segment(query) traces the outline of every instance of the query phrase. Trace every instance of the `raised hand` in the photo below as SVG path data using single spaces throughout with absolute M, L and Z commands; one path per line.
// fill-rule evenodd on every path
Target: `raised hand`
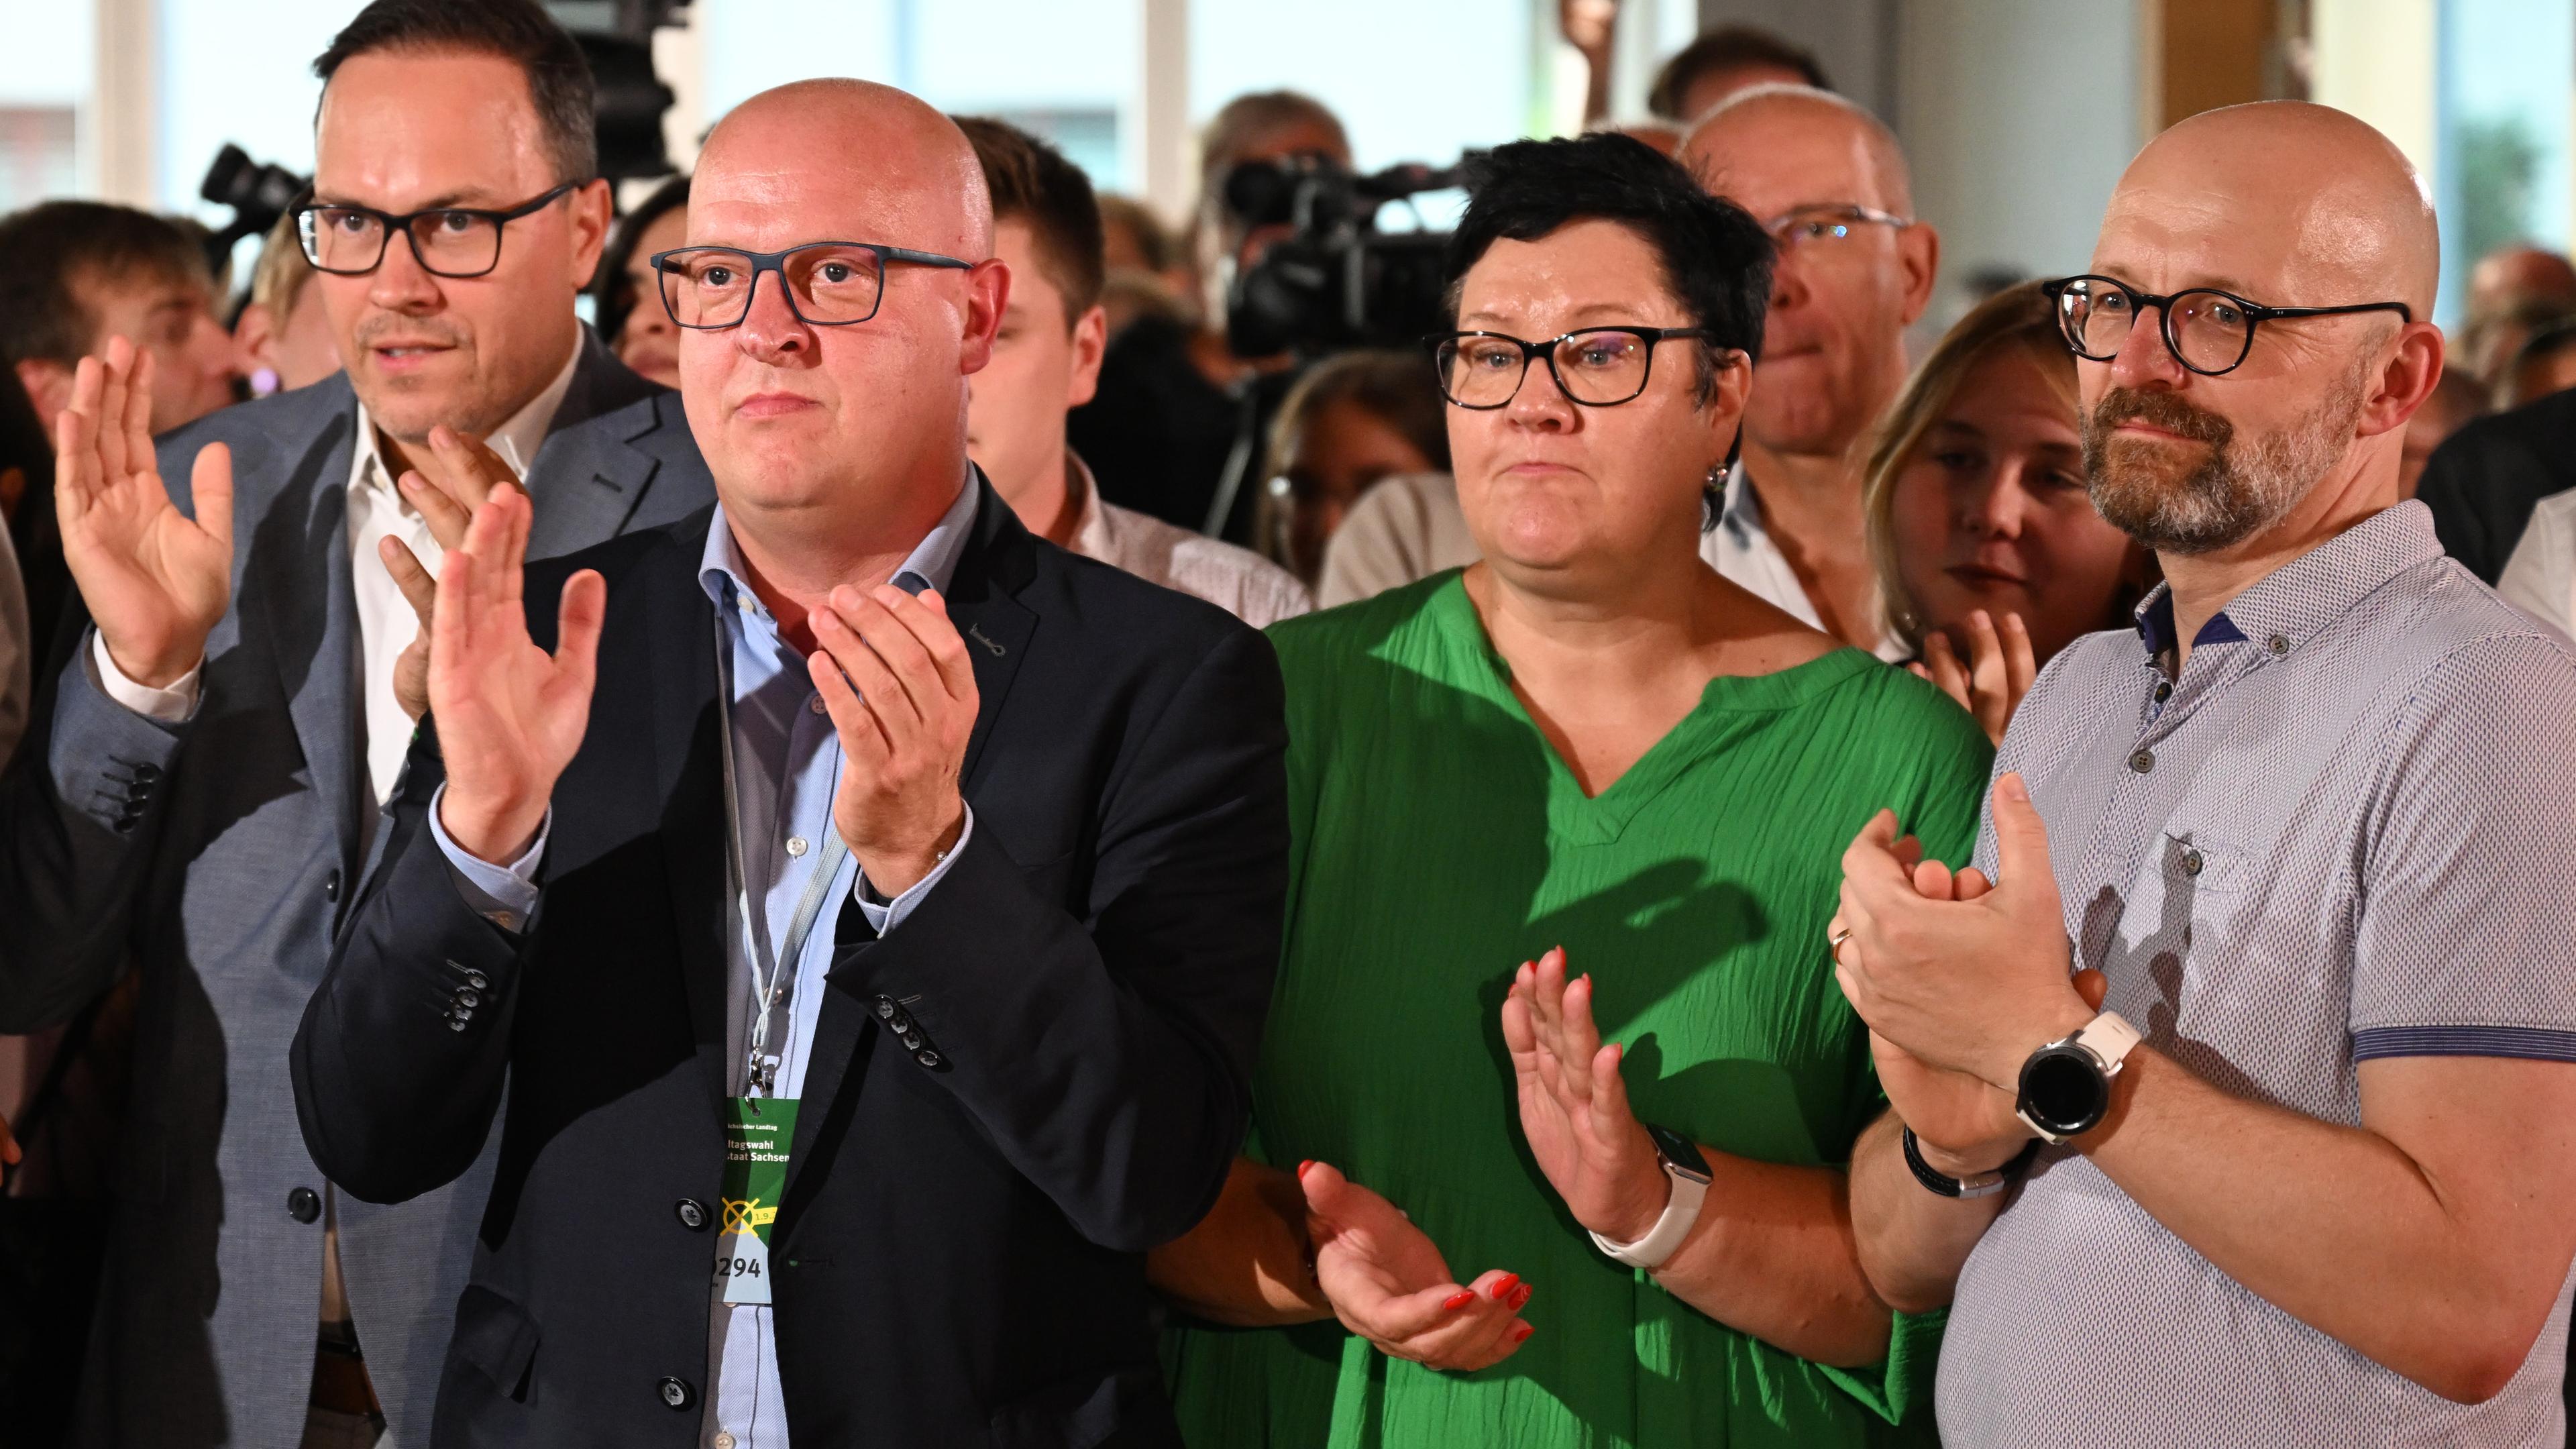
M 159 473 L 149 427 L 153 358 L 118 336 L 111 339 L 104 359 L 82 358 L 76 370 L 72 394 L 56 425 L 56 505 L 68 565 L 116 668 L 138 684 L 159 688 L 175 683 L 203 660 L 207 638 L 228 607 L 232 548 L 232 475 L 228 448 L 210 443 L 194 459 L 191 484 L 192 520 L 172 504 Z
M 897 896 L 928 875 L 962 832 L 964 811 L 959 779 L 980 696 L 964 644 L 935 590 L 915 597 L 887 583 L 866 591 L 844 585 L 808 617 L 819 648 L 808 667 L 843 744 L 844 765 L 834 804 L 835 826 L 857 859 L 871 888 L 888 897 Z
M 495 490 L 476 511 L 461 544 L 444 552 L 432 635 L 428 687 L 447 775 L 440 820 L 457 844 L 479 859 L 499 864 L 515 860 L 535 841 L 556 781 L 579 747 L 586 728 L 605 601 L 605 583 L 597 572 L 583 569 L 566 580 L 560 599 L 557 651 L 551 656 L 535 645 L 527 629 L 522 597 L 522 565 L 532 512 L 526 495 L 515 487 Z
M 1581 1226 L 1619 1243 L 1634 1242 L 1648 1235 L 1668 1203 L 1671 1188 L 1652 1141 L 1630 1107 L 1620 1072 L 1620 1046 L 1602 1043 L 1593 1015 L 1590 975 L 1568 981 L 1565 951 L 1555 948 L 1518 969 L 1501 1010 L 1503 1032 L 1515 1072 L 1520 1120 L 1538 1165 Z
M 1835 953 L 1837 981 L 1864 1023 L 1926 1065 L 1968 1074 L 2001 1091 L 2015 1090 L 2020 1066 L 2032 1049 L 2077 1029 L 2093 1014 L 2070 977 L 2070 952 L 2043 825 L 2018 774 L 2005 774 L 1993 789 L 1991 807 L 2002 879 L 1990 889 L 1976 872 L 1964 872 L 1959 888 L 1926 897 L 1922 864 L 1905 858 L 1893 814 L 1884 810 L 1865 827 L 1845 854 Z
M 506 462 L 480 439 L 441 426 L 432 429 L 428 438 L 430 454 L 425 468 L 404 471 L 395 485 L 421 515 L 442 552 L 460 546 L 476 509 L 499 488 L 521 486 Z M 389 535 L 378 542 L 379 558 L 418 617 L 419 630 L 412 642 L 397 657 L 392 681 L 397 702 L 415 722 L 429 710 L 428 673 L 436 591 L 435 578 L 408 546 Z
M 1971 660 L 1963 667 L 1945 631 L 1931 630 L 1924 639 L 1924 661 L 1906 666 L 1912 673 L 1935 684 L 1975 717 L 1991 742 L 1999 746 L 2011 717 L 2032 686 L 2038 667 L 2026 624 L 2018 613 L 2006 612 L 2000 627 L 1986 610 L 1973 611 L 1967 622 Z
M 1517 1316 L 1535 1291 L 1514 1274 L 1490 1270 L 1470 1284 L 1458 1283 L 1432 1240 L 1381 1195 L 1351 1182 L 1329 1164 L 1307 1162 L 1299 1168 L 1318 1283 L 1344 1326 L 1390 1356 L 1445 1370 L 1475 1371 L 1512 1355 L 1535 1329 Z

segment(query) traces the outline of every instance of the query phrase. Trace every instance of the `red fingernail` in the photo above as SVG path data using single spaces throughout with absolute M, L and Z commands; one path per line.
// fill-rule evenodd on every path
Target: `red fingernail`
M 1314 1160 L 1302 1160 L 1297 1169 L 1297 1175 L 1301 1180 L 1315 1164 Z
M 1535 1331 L 1534 1325 L 1523 1324 L 1516 1330 L 1512 1341 L 1516 1345 L 1526 1341 Z
M 1523 1284 L 1513 1296 L 1510 1306 L 1516 1312 L 1527 1304 L 1534 1292 L 1534 1285 Z
M 1475 1301 L 1475 1294 L 1471 1291 L 1462 1291 L 1445 1300 L 1443 1304 L 1444 1311 L 1455 1311 L 1467 1306 Z
M 1492 1285 L 1489 1291 L 1492 1298 L 1498 1302 L 1504 1302 L 1512 1290 L 1519 1286 L 1521 1280 L 1514 1274 L 1507 1274 Z

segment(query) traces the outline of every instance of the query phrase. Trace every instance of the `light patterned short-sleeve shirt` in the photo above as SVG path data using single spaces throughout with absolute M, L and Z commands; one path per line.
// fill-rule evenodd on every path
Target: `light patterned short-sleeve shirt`
M 2444 1054 L 2576 1060 L 2576 650 L 2506 605 L 2439 549 L 2427 510 L 2411 501 L 2370 518 L 2246 590 L 2200 631 L 2177 678 L 2157 662 L 2174 641 L 2171 601 L 2161 588 L 2141 606 L 2138 630 L 2085 637 L 2051 663 L 2013 720 L 1995 769 L 2022 771 L 2044 820 L 2076 962 L 2106 974 L 2109 1007 L 2140 1026 L 2157 1049 L 2223 1090 L 2345 1125 L 2361 1120 L 2356 1065 L 2376 1056 Z M 2570 1297 L 2566 1283 L 2523 1369 L 2500 1395 L 2474 1407 L 2445 1401 L 2257 1297 L 2163 1227 L 2080 1154 L 2048 1151 L 1962 1271 L 1938 1374 L 1939 1422 L 1947 1445 L 2559 1445 Z M 1977 863 L 1995 871 L 1990 815 Z

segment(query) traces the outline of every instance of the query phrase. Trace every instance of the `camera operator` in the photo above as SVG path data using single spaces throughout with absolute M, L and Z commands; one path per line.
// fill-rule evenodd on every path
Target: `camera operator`
M 1230 281 L 1294 228 L 1288 225 L 1253 225 L 1228 209 L 1225 183 L 1240 165 L 1287 160 L 1349 169 L 1352 151 L 1340 121 L 1319 102 L 1293 91 L 1240 95 L 1219 111 L 1203 134 L 1196 249 L 1203 313 L 1197 327 L 1152 316 L 1141 317 L 1116 339 L 1104 359 L 1096 398 L 1069 418 L 1069 442 L 1097 471 L 1103 499 L 1185 528 L 1207 530 L 1236 543 L 1249 541 L 1256 488 L 1238 487 L 1220 527 L 1210 528 L 1211 509 L 1238 447 L 1264 436 L 1293 360 L 1285 355 L 1248 359 L 1235 355 L 1226 333 L 1226 296 Z

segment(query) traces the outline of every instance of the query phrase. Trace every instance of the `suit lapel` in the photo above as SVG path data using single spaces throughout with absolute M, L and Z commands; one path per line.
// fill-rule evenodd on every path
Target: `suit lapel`
M 1037 627 L 1037 616 L 1016 596 L 1034 572 L 1032 539 L 978 470 L 974 479 L 980 495 L 973 538 L 961 556 L 946 596 L 950 617 L 966 640 L 978 687 L 978 712 L 963 761 L 960 786 L 971 802 L 979 775 L 979 761 Z M 829 993 L 821 1011 L 802 1087 L 797 1132 L 789 1163 L 785 1191 L 792 1194 L 801 1165 L 811 1158 L 814 1138 L 841 1088 L 863 1031 L 871 1022 L 863 996 L 847 990 Z M 856 915 L 858 907 L 851 903 L 844 914 Z
M 292 455 L 284 494 L 259 525 L 242 576 L 243 621 L 260 625 L 320 806 L 338 834 L 342 870 L 354 870 L 362 828 L 361 809 L 373 809 L 371 786 L 361 785 L 361 711 L 354 691 L 360 645 L 347 526 L 347 486 L 357 422 L 354 394 Z
M 652 611 L 630 643 L 652 679 L 651 712 L 659 798 L 665 801 L 659 833 L 693 1037 L 713 1108 L 719 1111 L 730 1090 L 729 981 L 728 823 L 723 804 L 719 731 L 724 725 L 714 662 L 715 623 L 710 605 L 685 561 L 673 585 L 637 590 Z M 678 546 L 690 561 L 703 531 L 682 534 Z
M 584 327 L 584 349 L 573 380 L 529 469 L 528 481 L 535 509 L 527 556 L 532 560 L 556 557 L 602 542 L 622 532 L 645 496 L 659 463 L 630 443 L 653 426 L 656 418 L 649 408 L 634 411 L 632 427 L 620 430 L 584 426 L 659 391 L 626 368 Z

